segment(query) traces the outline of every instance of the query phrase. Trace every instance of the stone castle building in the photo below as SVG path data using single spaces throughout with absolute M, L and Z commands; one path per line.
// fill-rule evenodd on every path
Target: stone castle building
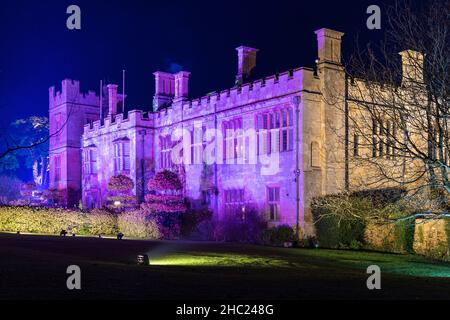
M 345 99 L 341 100 L 339 109 L 328 95 L 335 94 L 345 97 L 346 84 L 344 67 L 341 62 L 341 41 L 343 33 L 328 29 L 317 30 L 318 58 L 315 69 L 301 68 L 249 82 L 248 77 L 256 63 L 256 48 L 238 47 L 238 71 L 235 87 L 192 100 L 188 96 L 189 72 L 183 71 L 175 74 L 155 72 L 155 88 L 153 110 L 136 110 L 124 113 L 121 108 L 126 97 L 118 93 L 118 85 L 110 84 L 104 89 L 102 100 L 95 92 L 80 93 L 79 81 L 63 80 L 61 91 L 56 93 L 54 87 L 50 88 L 50 173 L 51 187 L 64 191 L 65 205 L 77 205 L 82 201 L 83 206 L 90 208 L 106 206 L 108 193 L 107 184 L 111 177 L 118 174 L 124 174 L 132 178 L 135 185 L 133 191 L 138 200 L 143 201 L 148 180 L 156 173 L 165 169 L 178 171 L 184 183 L 184 194 L 194 206 L 208 206 L 219 218 L 232 213 L 241 214 L 254 207 L 272 224 L 289 224 L 300 228 L 307 233 L 313 233 L 310 204 L 313 197 L 341 192 L 348 186 L 349 172 L 342 159 L 348 158 L 348 150 L 336 134 L 345 126 L 344 107 Z M 190 141 L 182 140 L 183 151 L 175 151 L 178 138 L 172 136 L 179 129 L 190 134 Z M 183 155 L 183 161 L 191 160 L 189 164 L 176 164 L 172 155 L 177 152 Z M 206 161 L 208 145 L 212 146 L 211 158 L 215 161 Z M 252 136 L 245 133 L 255 131 L 255 144 Z M 216 132 L 215 137 L 206 132 Z

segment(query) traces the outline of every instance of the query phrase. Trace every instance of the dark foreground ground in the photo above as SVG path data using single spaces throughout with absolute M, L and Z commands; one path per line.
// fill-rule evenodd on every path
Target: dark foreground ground
M 430 262 L 420 257 L 363 252 L 271 248 L 230 244 L 182 242 L 163 242 L 102 239 L 92 238 L 67 238 L 0 234 L 0 299 L 179 299 L 183 300 L 196 299 L 414 299 L 450 299 L 450 264 Z M 366 268 L 372 264 L 380 265 L 382 272 L 382 290 L 369 291 L 366 286 Z M 78 291 L 69 291 L 66 286 L 66 270 L 69 265 L 79 265 L 82 271 L 82 289 Z M 147 253 L 152 261 L 150 266 L 136 266 L 135 260 L 138 253 Z

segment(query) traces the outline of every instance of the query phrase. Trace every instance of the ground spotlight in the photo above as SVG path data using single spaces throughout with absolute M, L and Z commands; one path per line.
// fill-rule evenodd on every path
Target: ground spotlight
M 123 233 L 119 233 L 118 235 L 117 233 L 117 240 L 122 240 L 124 236 L 124 234 Z
M 140 265 L 149 265 L 150 263 L 150 261 L 148 255 L 144 254 L 140 254 L 138 255 L 137 256 L 137 264 Z
M 77 235 L 74 233 L 73 232 L 72 237 L 75 237 Z
M 60 232 L 60 236 L 66 236 L 67 235 L 67 231 L 65 230 L 61 230 Z
M 17 234 L 20 235 L 20 231 L 17 231 Z

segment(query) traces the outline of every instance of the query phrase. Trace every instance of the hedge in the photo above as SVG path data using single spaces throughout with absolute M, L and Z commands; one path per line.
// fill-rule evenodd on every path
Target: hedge
M 367 224 L 365 232 L 365 246 L 370 249 L 387 252 L 400 253 L 414 253 L 413 244 L 414 246 L 415 232 L 415 224 L 414 217 L 410 219 L 396 222 L 379 224 L 375 221 L 371 223 Z
M 434 259 L 445 260 L 450 260 L 450 221 L 447 217 L 443 219 L 418 219 L 416 223 L 414 245 L 414 252 Z
M 338 220 L 338 218 L 334 216 L 326 216 L 321 219 L 317 219 L 315 224 L 317 241 L 319 247 L 336 249 L 338 248 L 345 249 L 349 248 L 354 249 L 359 249 L 363 246 L 364 240 L 365 223 L 355 220 Z
M 127 237 L 143 238 L 150 239 L 161 239 L 160 228 L 156 220 L 144 215 L 139 211 L 119 214 L 115 214 L 105 210 L 94 210 L 90 212 L 83 212 L 73 210 L 54 208 L 16 207 L 6 206 L 0 206 L 0 232 L 17 232 L 28 233 L 51 234 L 58 235 L 61 230 L 66 230 L 69 234 L 74 233 L 80 235 L 115 235 L 121 231 Z

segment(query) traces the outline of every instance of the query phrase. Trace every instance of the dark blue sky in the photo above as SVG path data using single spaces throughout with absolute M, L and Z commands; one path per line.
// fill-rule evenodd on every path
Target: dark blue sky
M 48 87 L 59 84 L 63 78 L 79 79 L 84 92 L 91 88 L 97 91 L 101 77 L 110 82 L 121 83 L 121 69 L 127 69 L 127 82 L 128 106 L 147 108 L 151 106 L 154 89 L 153 72 L 157 70 L 168 71 L 172 65 L 181 65 L 184 70 L 191 71 L 190 90 L 191 98 L 211 92 L 233 86 L 237 60 L 235 48 L 242 44 L 260 48 L 257 61 L 259 73 L 267 75 L 301 66 L 313 66 L 316 54 L 315 30 L 322 27 L 332 28 L 346 33 L 344 47 L 346 53 L 351 52 L 356 35 L 359 34 L 361 42 L 378 41 L 383 32 L 366 29 L 367 7 L 372 4 L 378 4 L 383 9 L 388 0 L 358 0 L 232 1 L 207 1 L 97 0 L 45 1 L 2 0 L 0 8 L 0 38 L 2 44 L 0 54 L 0 126 L 14 119 L 31 115 L 48 115 Z M 66 27 L 66 8 L 72 4 L 80 5 L 82 13 L 82 31 L 69 31 Z

